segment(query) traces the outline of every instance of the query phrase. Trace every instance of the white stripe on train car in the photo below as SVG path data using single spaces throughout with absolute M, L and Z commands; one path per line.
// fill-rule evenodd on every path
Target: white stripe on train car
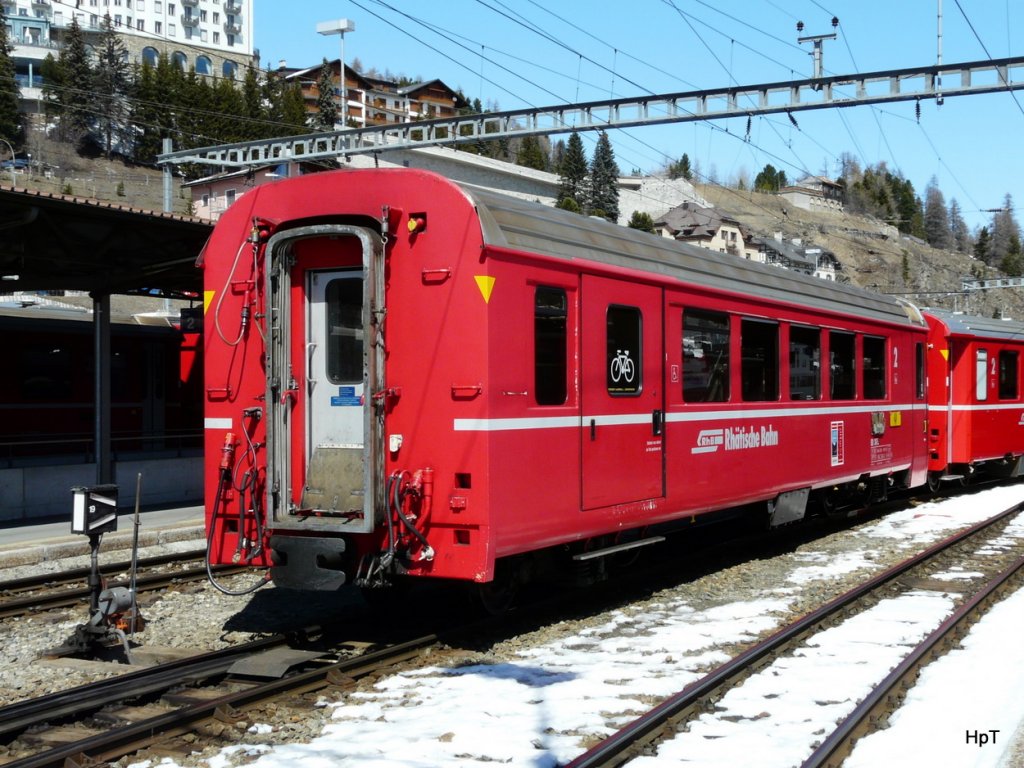
M 926 410 L 925 404 L 890 404 L 879 403 L 849 406 L 764 408 L 753 410 L 721 410 L 665 413 L 663 417 L 666 423 L 734 421 L 756 419 L 809 416 L 836 416 L 883 412 L 921 411 Z M 582 416 L 565 416 L 481 419 L 457 418 L 453 420 L 453 429 L 457 432 L 487 432 L 579 428 L 594 420 L 596 426 L 613 426 L 651 423 L 652 411 L 645 411 L 640 413 L 622 414 L 586 414 Z

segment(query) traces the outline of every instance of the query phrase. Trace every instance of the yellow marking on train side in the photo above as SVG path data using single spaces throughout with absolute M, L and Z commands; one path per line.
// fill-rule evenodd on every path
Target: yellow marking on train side
M 488 303 L 492 293 L 496 279 L 495 277 L 483 275 L 478 275 L 474 277 L 480 291 L 486 303 Z
M 948 362 L 949 358 L 949 352 L 948 348 L 940 350 L 940 353 L 947 362 Z
M 204 315 L 206 314 L 216 292 L 211 290 L 206 290 L 208 291 L 204 291 Z

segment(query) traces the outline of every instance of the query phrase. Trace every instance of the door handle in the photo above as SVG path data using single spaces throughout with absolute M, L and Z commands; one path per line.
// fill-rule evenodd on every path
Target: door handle
M 590 437 L 591 441 L 596 441 L 596 419 L 590 419 Z
M 654 436 L 661 436 L 663 431 L 663 412 L 659 409 L 655 409 L 652 414 L 652 432 Z
M 307 386 L 310 393 L 312 392 L 316 381 L 312 373 L 313 354 L 318 344 L 314 342 L 310 342 L 306 344 L 306 376 Z

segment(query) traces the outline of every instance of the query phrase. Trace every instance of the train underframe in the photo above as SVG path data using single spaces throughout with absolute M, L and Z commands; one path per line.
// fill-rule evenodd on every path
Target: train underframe
M 892 492 L 909 488 L 910 470 L 872 476 L 866 473 L 854 481 L 814 489 L 806 488 L 784 493 L 770 500 L 692 514 L 668 522 L 610 533 L 497 559 L 492 580 L 475 585 L 480 600 L 487 609 L 498 607 L 522 586 L 536 579 L 551 579 L 581 587 L 611 579 L 619 568 L 643 558 L 651 545 L 659 544 L 675 533 L 730 522 L 741 522 L 754 529 L 770 529 L 792 524 L 816 515 L 845 516 L 887 500 Z M 385 589 L 406 578 L 422 560 L 433 556 L 428 536 L 416 524 L 430 515 L 432 477 L 416 473 L 394 493 L 382 532 L 369 536 L 335 533 L 310 536 L 288 531 L 276 532 L 268 539 L 272 555 L 272 578 L 279 586 L 309 590 L 337 590 L 347 585 L 366 590 Z M 388 483 L 390 489 L 401 479 L 393 476 Z

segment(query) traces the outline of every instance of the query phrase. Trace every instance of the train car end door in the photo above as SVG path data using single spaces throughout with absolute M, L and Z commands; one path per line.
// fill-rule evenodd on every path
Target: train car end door
M 307 333 L 306 338 L 307 438 L 306 453 L 308 470 L 300 504 L 302 508 L 333 511 L 342 515 L 347 510 L 362 510 L 364 505 L 364 412 L 366 394 L 364 381 L 363 272 L 359 269 L 338 271 L 312 271 L 307 274 Z

